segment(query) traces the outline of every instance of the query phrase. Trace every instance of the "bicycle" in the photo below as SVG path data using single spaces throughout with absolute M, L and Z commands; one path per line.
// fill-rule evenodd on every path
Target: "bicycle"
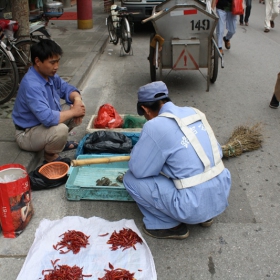
M 19 80 L 18 72 L 16 62 L 11 52 L 7 47 L 3 41 L 0 41 L 0 104 L 3 104 L 11 99 L 14 95 L 16 91 L 18 86 Z M 4 32 L 3 31 L 1 26 L 0 29 L 0 33 Z
M 132 13 L 128 12 L 126 7 L 121 7 L 116 5 L 112 5 L 111 8 L 111 14 L 109 15 L 107 19 L 107 23 L 110 40 L 113 44 L 117 45 L 120 38 L 120 42 L 123 48 L 126 53 L 130 53 L 131 49 L 132 39 L 131 30 L 133 30 L 133 23 L 131 19 L 131 17 Z
M 26 72 L 31 65 L 31 57 L 30 48 L 33 44 L 38 42 L 38 40 L 32 38 L 19 40 L 14 38 L 14 35 L 18 29 L 18 25 L 17 21 L 8 20 L 4 19 L 0 19 L 0 40 L 1 44 L 0 53 L 1 58 L 0 71 L 0 105 L 10 100 L 16 94 L 17 88 L 21 80 Z M 0 8 L 0 14 L 3 9 L 4 8 Z

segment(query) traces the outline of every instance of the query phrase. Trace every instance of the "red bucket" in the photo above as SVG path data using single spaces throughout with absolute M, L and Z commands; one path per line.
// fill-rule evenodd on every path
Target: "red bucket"
M 8 164 L 0 166 L 0 219 L 2 226 L 2 230 L 4 237 L 9 238 L 14 238 L 21 234 L 29 222 L 34 213 L 33 208 L 31 201 L 31 191 L 29 177 L 25 167 L 19 164 Z

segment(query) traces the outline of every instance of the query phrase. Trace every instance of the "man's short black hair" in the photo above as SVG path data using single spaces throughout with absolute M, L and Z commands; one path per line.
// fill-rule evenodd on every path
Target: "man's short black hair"
M 142 107 L 140 106 L 144 106 L 147 107 L 151 110 L 155 112 L 160 110 L 160 107 L 162 102 L 165 103 L 170 101 L 172 100 L 168 97 L 166 97 L 164 98 L 159 100 L 148 102 L 138 102 L 137 105 L 137 111 L 139 115 L 144 115 L 144 111 Z M 155 95 L 155 98 L 162 96 L 165 96 L 165 93 L 159 93 Z
M 63 53 L 62 49 L 61 48 L 55 41 L 48 39 L 39 39 L 41 40 L 37 43 L 32 45 L 31 48 L 31 60 L 34 65 L 35 63 L 35 58 L 38 57 L 41 62 L 43 62 L 47 59 L 54 56 L 55 55 L 60 55 L 60 57 Z

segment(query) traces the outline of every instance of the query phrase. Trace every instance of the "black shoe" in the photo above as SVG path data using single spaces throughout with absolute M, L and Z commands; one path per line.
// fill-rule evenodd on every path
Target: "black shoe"
M 277 109 L 279 106 L 279 102 L 276 98 L 275 94 L 273 94 L 271 101 L 269 105 L 270 108 Z
M 200 223 L 200 226 L 205 227 L 210 227 L 213 223 L 213 219 L 210 219 L 202 223 Z
M 226 37 L 223 37 L 224 43 L 225 43 L 225 47 L 226 49 L 230 49 L 231 46 L 230 41 L 231 40 L 227 40 Z
M 184 239 L 188 237 L 189 235 L 189 231 L 186 225 L 182 223 L 176 227 L 170 229 L 166 229 L 150 230 L 145 228 L 147 227 L 143 226 L 143 228 L 144 232 L 148 235 L 155 238 L 162 239 Z

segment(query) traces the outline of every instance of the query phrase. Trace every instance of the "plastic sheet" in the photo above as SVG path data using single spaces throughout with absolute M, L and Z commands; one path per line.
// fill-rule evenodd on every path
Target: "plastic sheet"
M 96 131 L 89 135 L 84 144 L 84 152 L 89 154 L 94 153 L 116 153 L 120 154 L 125 153 L 130 153 L 130 152 L 132 148 L 132 143 L 131 139 L 130 139 L 123 134 L 121 133 L 110 131 Z
M 109 262 L 116 268 L 123 268 L 135 273 L 134 277 L 138 280 L 156 280 L 157 278 L 154 262 L 149 248 L 135 224 L 133 220 L 123 220 L 111 222 L 97 217 L 92 217 L 88 219 L 76 216 L 69 216 L 59 220 L 51 221 L 46 219 L 42 220 L 36 232 L 34 241 L 31 247 L 21 270 L 16 280 L 32 280 L 42 278 L 42 270 L 47 269 L 52 269 L 51 260 L 61 259 L 56 264 L 61 265 L 66 264 L 70 266 L 76 265 L 83 268 L 83 274 L 91 274 L 93 276 L 85 279 L 97 279 L 103 277 L 105 273 L 104 269 L 108 269 Z M 89 242 L 91 244 L 84 248 L 76 255 L 71 252 L 65 254 L 61 254 L 52 247 L 62 238 L 58 236 L 69 230 L 74 230 L 81 231 L 85 234 L 90 235 Z M 123 251 L 119 249 L 115 251 L 111 251 L 110 246 L 107 242 L 115 229 L 118 233 L 122 228 L 130 228 L 142 238 L 143 244 L 136 243 L 136 250 L 130 248 Z M 107 236 L 102 237 L 98 235 L 109 233 Z

